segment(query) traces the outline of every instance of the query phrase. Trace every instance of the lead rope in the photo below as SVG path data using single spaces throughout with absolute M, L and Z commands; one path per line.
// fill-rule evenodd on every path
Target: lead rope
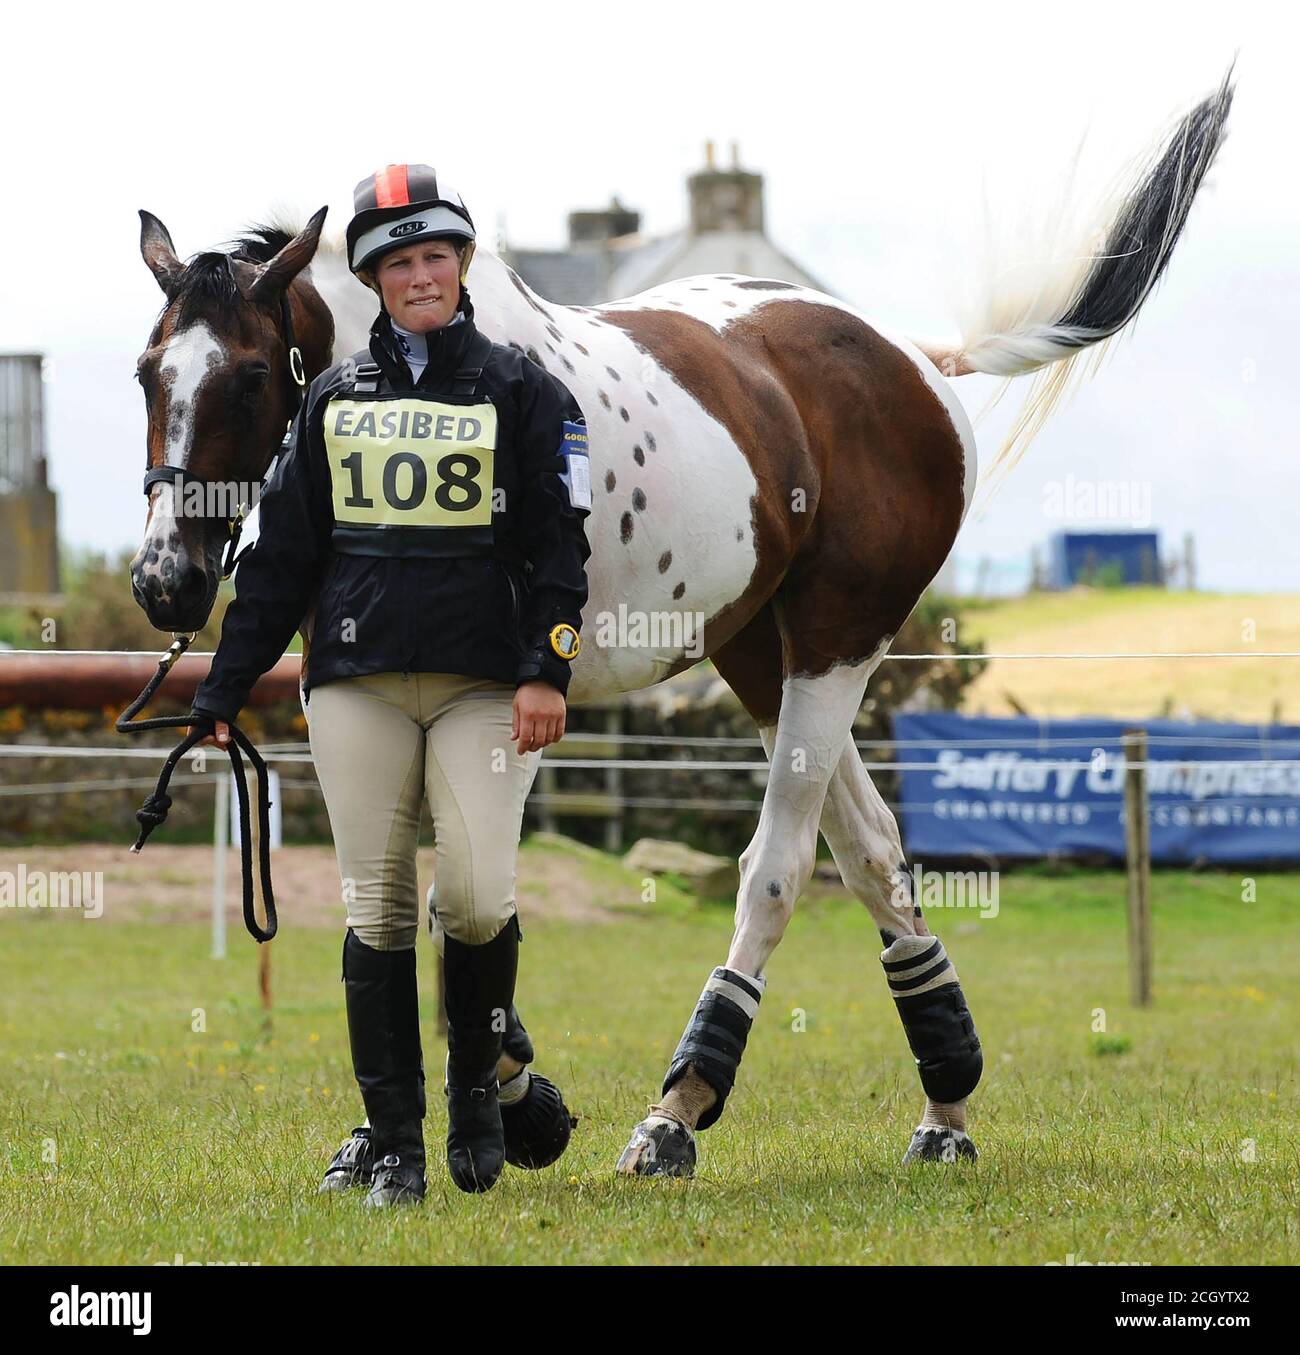
M 273 940 L 279 928 L 271 878 L 269 777 L 266 764 L 244 732 L 232 721 L 228 723 L 232 740 L 227 749 L 235 781 L 240 833 L 243 921 L 248 932 L 258 944 Z M 184 728 L 190 731 L 167 757 L 153 792 L 135 814 L 141 828 L 130 852 L 139 854 L 153 831 L 165 821 L 173 802 L 167 791 L 172 775 L 181 758 L 199 742 L 214 733 L 216 720 L 208 716 L 155 717 L 138 721 L 134 718 L 151 700 L 168 673 L 193 642 L 195 633 L 173 633 L 173 642 L 159 658 L 157 669 L 137 698 L 116 718 L 114 731 L 130 735 L 161 728 Z M 265 907 L 267 925 L 263 929 L 256 919 L 250 827 L 251 816 L 241 748 L 253 768 L 257 780 L 258 842 L 258 871 Z M 290 373 L 298 389 L 299 408 L 305 395 L 306 380 L 301 351 L 295 342 L 288 296 L 281 294 L 281 317 Z M 235 553 L 248 508 L 241 503 L 223 556 L 222 579 L 229 578 L 240 559 L 251 547 Z
M 233 723 L 229 723 L 232 741 L 227 749 L 235 779 L 239 816 L 244 926 L 259 944 L 272 940 L 278 931 L 278 921 L 270 870 L 270 814 L 269 781 L 266 764 L 245 734 Z M 133 719 L 151 699 L 173 666 L 194 640 L 193 633 L 174 635 L 172 645 L 161 655 L 155 672 L 138 697 L 116 718 L 115 731 L 128 735 L 161 728 L 187 728 L 191 732 L 168 754 L 154 790 L 136 814 L 141 829 L 131 851 L 139 854 L 152 832 L 165 821 L 173 801 L 167 792 L 170 779 L 179 761 L 198 741 L 214 733 L 215 719 L 200 715 Z M 258 869 L 268 925 L 264 928 L 258 923 L 255 910 L 249 800 L 240 749 L 251 763 L 257 779 L 258 843 Z

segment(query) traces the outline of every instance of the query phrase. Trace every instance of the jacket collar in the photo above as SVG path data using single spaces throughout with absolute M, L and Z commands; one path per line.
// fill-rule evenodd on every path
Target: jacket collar
M 426 337 L 428 349 L 428 363 L 418 382 L 414 382 L 392 328 L 391 316 L 382 308 L 370 329 L 369 349 L 387 381 L 394 389 L 435 389 L 449 379 L 462 365 L 467 351 L 477 332 L 474 320 L 474 308 L 468 292 L 462 287 L 460 308 L 465 321 L 429 332 Z

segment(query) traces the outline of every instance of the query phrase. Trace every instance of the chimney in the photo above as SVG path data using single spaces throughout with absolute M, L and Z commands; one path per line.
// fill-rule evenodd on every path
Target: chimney
M 690 229 L 693 234 L 725 231 L 764 234 L 762 175 L 740 169 L 738 143 L 731 143 L 732 167 L 726 171 L 715 166 L 713 141 L 705 142 L 705 167 L 688 178 L 690 206 Z
M 608 208 L 599 210 L 587 210 L 571 212 L 568 217 L 569 242 L 571 246 L 587 243 L 603 243 L 636 233 L 640 228 L 640 213 L 622 206 L 615 194 Z

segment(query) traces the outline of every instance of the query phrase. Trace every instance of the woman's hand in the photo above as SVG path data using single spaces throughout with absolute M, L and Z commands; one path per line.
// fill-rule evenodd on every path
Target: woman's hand
M 214 745 L 223 750 L 227 749 L 231 742 L 230 726 L 227 722 L 216 720 L 213 734 L 197 741 L 195 747 Z
M 566 703 L 563 695 L 554 687 L 544 681 L 531 681 L 517 687 L 514 699 L 511 738 L 516 741 L 517 752 L 521 755 L 541 749 L 560 740 L 565 732 Z

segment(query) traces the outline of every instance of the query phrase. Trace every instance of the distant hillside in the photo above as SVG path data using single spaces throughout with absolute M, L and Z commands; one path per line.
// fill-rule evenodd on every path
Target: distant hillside
M 1049 652 L 1300 651 L 1300 597 L 1279 594 L 1245 595 L 1168 592 L 1158 589 L 1079 589 L 1064 593 L 1041 593 L 1002 601 L 962 604 L 966 633 L 990 652 Z M 1231 720 L 1300 722 L 1300 660 L 1234 659 L 1086 662 L 995 661 L 966 691 L 963 709 L 969 713 L 1012 714 L 1020 707 L 1034 715 L 1182 716 L 1187 714 Z M 1254 640 L 1247 639 L 1252 621 Z

